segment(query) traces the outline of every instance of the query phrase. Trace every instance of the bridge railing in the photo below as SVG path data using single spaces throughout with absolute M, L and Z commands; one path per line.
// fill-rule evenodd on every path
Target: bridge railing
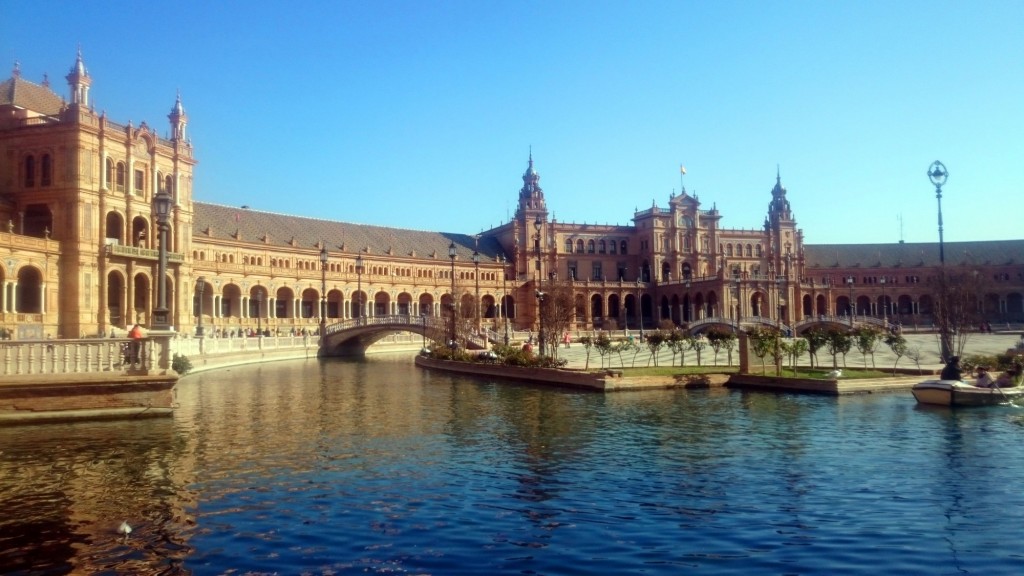
M 129 373 L 133 371 L 163 370 L 170 367 L 171 357 L 170 344 L 171 336 L 155 335 L 142 339 L 136 357 L 132 358 L 131 348 L 133 340 L 120 338 L 106 339 L 95 338 L 89 339 L 32 340 L 0 341 L 0 376 L 50 376 L 101 373 Z

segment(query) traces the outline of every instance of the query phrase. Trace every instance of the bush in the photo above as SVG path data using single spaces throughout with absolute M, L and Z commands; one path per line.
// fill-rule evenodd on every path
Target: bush
M 191 361 L 186 356 L 179 354 L 173 354 L 171 368 L 180 375 L 186 375 L 193 367 Z

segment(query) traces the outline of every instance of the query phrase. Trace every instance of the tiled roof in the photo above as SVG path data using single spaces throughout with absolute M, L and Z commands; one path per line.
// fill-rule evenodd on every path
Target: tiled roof
M 16 76 L 0 82 L 0 106 L 11 105 L 36 112 L 45 115 L 58 115 L 65 104 L 61 97 L 48 88 L 25 80 Z
M 370 257 L 385 258 L 390 255 L 396 258 L 414 257 L 420 259 L 434 258 L 442 262 L 448 262 L 448 248 L 451 241 L 456 244 L 458 262 L 469 262 L 476 245 L 472 235 L 414 230 L 349 223 L 286 215 L 207 203 L 195 202 L 193 206 L 193 240 L 201 242 L 205 239 L 235 241 L 278 249 L 293 246 L 298 249 L 316 250 L 318 242 L 323 239 L 329 252 L 363 253 Z M 504 252 L 494 237 L 481 237 L 478 244 L 482 262 L 492 261 Z
M 842 268 L 855 267 L 868 268 L 932 266 L 939 266 L 939 243 L 929 243 L 805 245 L 806 265 L 812 268 Z M 1024 240 L 1006 240 L 1002 241 L 944 242 L 945 264 L 950 265 L 970 264 L 1001 265 L 1024 265 Z

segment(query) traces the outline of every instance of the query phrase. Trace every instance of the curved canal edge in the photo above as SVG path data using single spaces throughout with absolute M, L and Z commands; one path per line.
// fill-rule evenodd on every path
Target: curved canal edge
M 664 377 L 634 377 L 624 376 L 621 370 L 610 369 L 597 371 L 589 371 L 566 369 L 511 366 L 499 364 L 445 360 L 419 355 L 415 357 L 415 366 L 423 368 L 451 372 L 516 380 L 539 384 L 548 384 L 600 392 L 609 392 L 685 388 L 690 389 L 723 386 L 729 376 L 724 374 L 709 374 L 698 382 L 672 376 Z

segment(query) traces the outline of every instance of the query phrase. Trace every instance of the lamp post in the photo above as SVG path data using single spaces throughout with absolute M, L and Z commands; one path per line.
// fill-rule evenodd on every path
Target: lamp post
M 153 203 L 159 231 L 157 287 L 157 305 L 153 312 L 153 329 L 167 330 L 169 326 L 166 293 L 167 239 L 166 239 L 171 202 L 171 195 L 162 189 L 154 197 Z
M 639 323 L 640 342 L 644 340 L 643 316 L 642 313 L 642 306 L 641 283 L 642 269 L 641 267 L 636 281 L 637 295 L 637 315 Z
M 456 247 L 453 240 L 448 249 L 448 253 L 451 264 L 451 292 L 450 315 L 448 346 L 453 349 L 456 347 L 456 329 L 455 325 L 456 317 L 456 307 L 455 303 L 456 299 L 455 290 L 455 269 Z
M 204 293 L 206 279 L 202 275 L 196 279 L 197 284 L 196 286 L 198 294 L 198 302 L 197 311 L 198 321 L 196 331 L 196 336 L 201 339 L 204 335 L 204 331 L 202 323 L 203 317 L 203 291 Z
M 360 253 L 355 259 L 355 263 L 357 275 L 357 289 L 355 307 L 355 315 L 359 324 L 363 322 L 362 298 L 361 281 L 361 277 L 363 270 L 363 259 Z
M 947 302 L 947 279 L 945 275 L 944 260 L 943 226 L 941 206 L 942 187 L 948 179 L 948 172 L 943 163 L 937 160 L 931 164 L 928 173 L 929 179 L 936 189 L 936 195 L 938 210 L 938 221 L 940 264 L 940 280 L 939 309 L 940 313 L 939 324 L 940 354 L 944 363 L 951 356 L 952 346 L 951 327 L 949 322 L 948 313 L 949 302 Z
M 509 344 L 509 329 L 507 305 L 507 273 L 506 262 L 503 255 L 500 258 L 503 273 L 502 280 L 503 278 L 502 299 L 500 309 L 504 319 L 504 343 L 507 347 Z
M 854 324 L 854 320 L 855 308 L 853 291 L 854 289 L 854 278 L 851 276 L 847 277 L 846 281 L 848 285 L 850 294 L 849 297 L 849 308 L 850 318 L 849 322 L 852 329 Z
M 734 332 L 739 328 L 740 324 L 740 280 L 738 274 L 733 277 L 732 287 L 735 304 L 735 319 Z
M 257 337 L 263 337 L 262 328 L 262 310 L 263 294 L 261 286 L 257 286 L 257 290 L 255 294 L 256 304 L 257 302 L 257 318 L 258 324 Z
M 687 302 L 687 321 L 690 323 L 694 322 L 695 319 L 693 313 L 693 297 L 690 291 L 691 285 L 691 281 L 689 277 L 686 277 L 685 281 L 685 285 Z
M 476 306 L 476 322 L 475 322 L 477 333 L 479 334 L 481 327 L 481 307 L 479 285 L 479 270 L 480 256 L 479 252 L 475 249 L 472 255 L 472 259 L 474 264 L 475 292 Z
M 885 291 L 886 280 L 885 276 L 880 279 L 880 283 L 882 287 L 882 305 L 883 319 L 883 323 L 887 325 L 888 323 L 887 317 L 888 313 L 888 304 Z
M 535 217 L 534 226 L 535 232 L 534 237 L 536 261 L 536 278 L 537 286 L 536 295 L 538 303 L 538 326 L 539 330 L 538 339 L 540 356 L 545 356 L 546 352 L 546 338 L 543 324 L 544 308 L 543 304 L 546 295 L 543 291 L 542 260 L 541 255 L 541 231 L 543 223 L 539 214 Z
M 782 321 L 781 323 L 782 315 L 782 306 L 781 277 L 776 276 L 775 280 L 776 288 L 777 317 L 777 328 L 781 333 Z

